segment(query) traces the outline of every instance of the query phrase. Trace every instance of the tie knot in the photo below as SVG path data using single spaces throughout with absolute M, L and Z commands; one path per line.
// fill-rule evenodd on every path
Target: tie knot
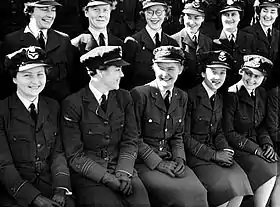
M 161 44 L 160 41 L 159 33 L 157 32 L 155 35 L 155 39 L 156 47 L 160 47 Z
M 272 29 L 268 28 L 267 33 L 267 35 L 270 35 L 271 34 L 271 30 Z
M 35 111 L 35 104 L 33 103 L 31 103 L 29 107 L 29 108 L 31 111 Z
M 101 101 L 100 105 L 104 112 L 106 112 L 107 108 L 107 98 L 105 94 L 104 93 L 101 97 Z
M 99 36 L 99 46 L 105 46 L 105 37 L 103 33 L 100 33 Z
M 104 93 L 101 97 L 101 102 L 107 101 L 106 100 L 106 95 Z
M 170 94 L 170 90 L 167 90 L 165 94 L 164 102 L 167 109 L 168 109 L 170 104 L 169 100 Z

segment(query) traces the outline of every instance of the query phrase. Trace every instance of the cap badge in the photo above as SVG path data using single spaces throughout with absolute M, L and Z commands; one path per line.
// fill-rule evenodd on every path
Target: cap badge
M 195 0 L 192 2 L 192 6 L 195 8 L 199 8 L 200 7 L 200 3 L 199 0 Z
M 222 51 L 222 53 L 221 51 L 218 57 L 219 60 L 223 62 L 226 61 L 226 56 L 225 52 Z
M 28 58 L 34 60 L 38 59 L 39 55 L 39 53 L 35 51 L 35 47 L 30 47 L 27 49 L 27 53 L 26 54 Z
M 260 67 L 261 63 L 261 59 L 259 58 L 254 58 L 251 63 L 253 65 L 251 66 L 257 68 Z

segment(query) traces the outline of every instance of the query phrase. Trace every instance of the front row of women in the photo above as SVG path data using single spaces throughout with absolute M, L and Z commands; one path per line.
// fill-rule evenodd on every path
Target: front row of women
M 40 95 L 46 83 L 46 76 L 50 66 L 45 63 L 45 52 L 35 47 L 24 48 L 7 56 L 6 65 L 10 71 L 18 90 L 15 94 L 0 102 L 0 206 L 39 207 L 61 207 L 78 206 L 112 206 L 116 207 L 129 206 L 151 206 L 206 207 L 210 206 L 229 207 L 236 207 L 240 206 L 244 196 L 253 195 L 255 207 L 265 207 L 269 201 L 272 207 L 280 206 L 279 196 L 280 186 L 278 174 L 278 157 L 266 126 L 267 95 L 260 86 L 272 64 L 268 59 L 258 55 L 249 55 L 244 57 L 244 63 L 239 72 L 243 79 L 230 88 L 227 97 L 222 97 L 217 91 L 225 81 L 227 70 L 231 69 L 233 61 L 230 55 L 223 51 L 211 51 L 200 56 L 201 75 L 204 79 L 202 83 L 186 92 L 174 87 L 174 83 L 183 71 L 184 52 L 179 48 L 171 46 L 162 46 L 154 50 L 153 68 L 156 78 L 148 84 L 134 88 L 130 93 L 119 88 L 120 80 L 123 76 L 121 67 L 129 64 L 122 59 L 122 48 L 115 46 L 102 46 L 94 49 L 83 55 L 80 60 L 87 68 L 91 79 L 88 85 L 77 93 L 71 95 L 63 101 L 61 110 L 56 102 Z

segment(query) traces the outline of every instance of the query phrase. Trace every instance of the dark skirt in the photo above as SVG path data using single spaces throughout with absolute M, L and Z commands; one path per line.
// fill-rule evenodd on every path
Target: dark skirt
M 208 199 L 209 205 L 214 206 L 220 205 L 232 199 L 237 196 L 253 195 L 253 193 L 248 179 L 245 173 L 239 165 L 235 161 L 232 167 L 227 168 L 220 166 L 212 162 L 208 162 L 208 164 L 195 166 L 193 170 L 197 176 L 206 188 L 208 192 Z
M 208 207 L 207 198 L 207 191 L 190 168 L 186 166 L 185 175 L 183 178 L 173 178 L 168 175 L 157 170 L 151 170 L 144 164 L 136 164 L 136 169 L 138 170 L 139 176 L 146 188 L 149 194 L 150 198 L 154 201 L 156 200 L 157 206 L 165 207 L 166 206 L 189 207 Z
M 247 153 L 241 152 L 241 153 L 237 151 L 236 150 L 235 157 L 236 160 L 243 169 L 247 175 L 250 182 L 252 188 L 254 192 L 262 185 L 272 178 L 273 177 L 280 174 L 280 164 L 279 162 L 275 163 L 269 163 L 264 160 L 258 156 Z
M 97 183 L 89 180 L 86 186 L 73 186 L 76 198 L 77 206 L 82 207 L 150 207 L 150 204 L 147 191 L 138 176 L 134 176 L 132 179 L 133 193 L 129 196 L 125 196 L 118 191 L 115 191 L 108 187 L 100 183 Z

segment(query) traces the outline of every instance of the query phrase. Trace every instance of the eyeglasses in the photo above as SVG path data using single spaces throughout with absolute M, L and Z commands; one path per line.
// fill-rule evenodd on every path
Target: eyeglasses
M 147 16 L 152 17 L 155 13 L 156 15 L 157 16 L 161 16 L 162 14 L 165 10 L 153 10 L 149 9 L 151 10 L 146 10 L 146 12 Z

